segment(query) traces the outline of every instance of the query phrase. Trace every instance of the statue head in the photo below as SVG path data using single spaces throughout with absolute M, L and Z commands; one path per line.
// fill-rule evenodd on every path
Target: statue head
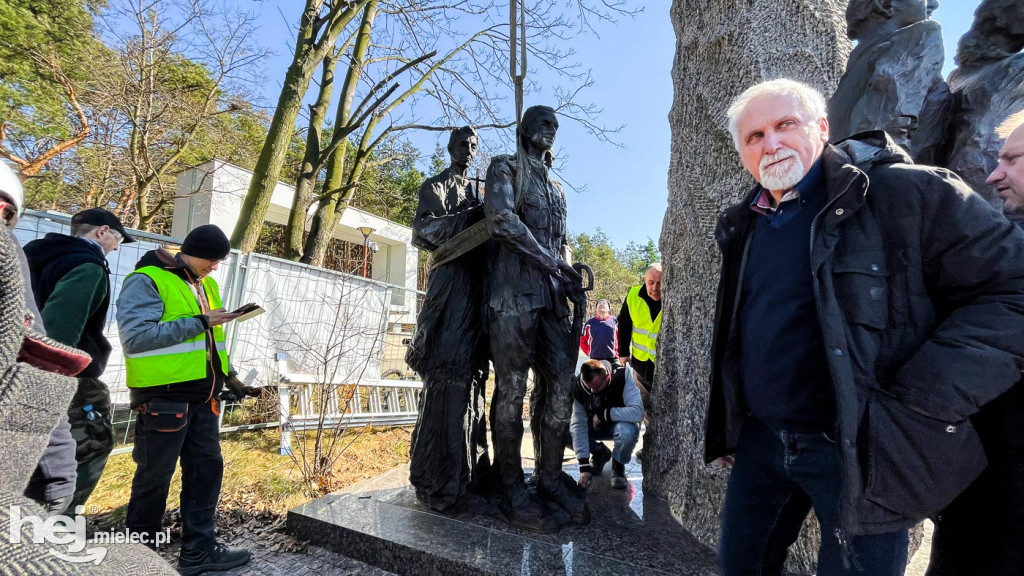
M 520 132 L 519 137 L 523 147 L 528 153 L 532 150 L 538 155 L 542 156 L 553 147 L 555 136 L 559 125 L 554 109 L 550 107 L 537 105 L 528 108 L 523 114 L 520 124 Z
M 459 171 L 464 172 L 472 162 L 477 154 L 478 146 L 478 139 L 477 132 L 471 127 L 465 126 L 452 130 L 447 148 L 451 161 L 451 165 Z
M 778 79 L 760 83 L 749 88 L 733 101 L 727 112 L 729 128 L 744 168 L 778 201 L 785 193 L 800 182 L 820 156 L 829 137 L 829 132 L 825 100 L 817 90 L 803 83 L 787 79 Z
M 1003 211 L 1007 214 L 1024 214 L 1024 109 L 1008 118 L 996 131 L 1002 135 L 1006 135 L 1004 143 L 998 154 L 998 162 L 996 168 L 986 179 L 986 184 L 991 185 L 1003 201 Z
M 938 5 L 938 0 L 850 0 L 846 12 L 846 18 L 848 30 L 848 37 L 852 40 L 864 41 L 869 38 L 889 34 L 898 29 L 927 19 Z

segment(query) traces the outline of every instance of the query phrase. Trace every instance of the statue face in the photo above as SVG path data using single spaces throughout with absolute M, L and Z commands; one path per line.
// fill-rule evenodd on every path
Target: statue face
M 939 0 L 927 0 L 926 9 L 928 18 L 931 18 L 933 13 L 939 6 Z
M 824 118 L 814 119 L 795 98 L 784 94 L 773 94 L 756 98 L 748 103 L 739 116 L 737 130 L 741 162 L 745 169 L 764 187 L 773 193 L 778 192 L 778 197 L 798 183 L 821 154 L 828 139 L 828 121 Z
M 460 137 L 450 145 L 448 149 L 451 159 L 451 163 L 458 166 L 465 167 L 470 165 L 477 154 L 478 148 L 478 140 L 476 136 L 470 135 L 466 135 Z
M 533 148 L 540 150 L 550 150 L 553 146 L 556 133 L 559 125 L 555 116 L 552 112 L 545 110 L 539 110 L 525 118 L 521 126 L 521 129 L 525 138 Z
M 999 153 L 997 167 L 985 182 L 992 186 L 1003 201 L 1003 212 L 1009 214 L 1024 214 L 1024 124 L 1014 130 L 1006 140 Z

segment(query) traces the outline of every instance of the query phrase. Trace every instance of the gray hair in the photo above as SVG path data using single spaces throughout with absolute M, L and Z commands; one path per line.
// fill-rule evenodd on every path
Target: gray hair
M 649 265 L 646 270 L 645 273 L 652 271 L 662 272 L 662 264 L 659 262 L 654 262 Z
M 1024 126 L 1024 110 L 1020 110 L 1006 118 L 996 129 L 996 133 L 1000 138 L 1005 139 L 1009 137 L 1011 133 L 1015 131 L 1018 127 Z
M 809 115 L 815 120 L 827 117 L 827 108 L 825 100 L 821 93 L 812 87 L 804 83 L 790 79 L 782 78 L 759 83 L 747 89 L 732 102 L 727 110 L 728 128 L 737 151 L 740 146 L 737 122 L 750 102 L 759 97 L 773 95 L 783 95 L 793 97 Z

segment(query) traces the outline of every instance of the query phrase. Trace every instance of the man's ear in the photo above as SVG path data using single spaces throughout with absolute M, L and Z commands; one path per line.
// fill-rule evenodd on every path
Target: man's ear
M 821 142 L 828 142 L 830 134 L 829 133 L 829 124 L 827 118 L 822 117 L 819 121 L 819 125 L 818 125 L 821 136 Z

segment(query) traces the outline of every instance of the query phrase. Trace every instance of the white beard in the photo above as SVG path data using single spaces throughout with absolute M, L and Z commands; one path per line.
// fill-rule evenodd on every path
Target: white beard
M 762 157 L 760 164 L 760 182 L 763 187 L 769 190 L 787 190 L 793 187 L 801 181 L 805 174 L 805 168 L 799 156 L 794 149 L 784 148 L 774 154 Z M 787 158 L 792 158 L 792 160 L 781 165 L 769 167 L 768 165 Z

